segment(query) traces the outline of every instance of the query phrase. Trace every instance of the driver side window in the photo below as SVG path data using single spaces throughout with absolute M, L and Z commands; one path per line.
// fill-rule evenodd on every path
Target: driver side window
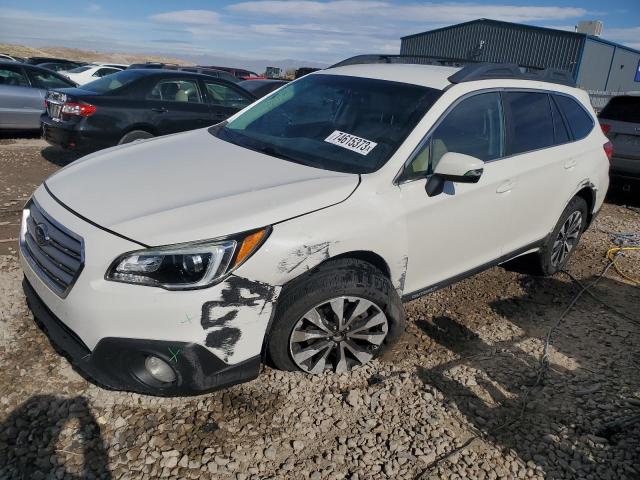
M 404 176 L 407 179 L 419 178 L 431 174 L 444 154 L 448 152 L 461 153 L 472 156 L 484 161 L 493 160 L 503 156 L 504 148 L 504 131 L 502 109 L 500 95 L 497 91 L 475 95 L 463 100 L 451 110 L 431 134 L 429 139 L 423 148 L 414 158 L 408 166 Z

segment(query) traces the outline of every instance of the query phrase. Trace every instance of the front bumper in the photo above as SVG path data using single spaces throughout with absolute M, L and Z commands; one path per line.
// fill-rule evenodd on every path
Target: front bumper
M 256 281 L 242 268 L 221 282 L 206 289 L 177 291 L 106 281 L 104 275 L 113 259 L 125 252 L 135 250 L 145 246 L 120 237 L 88 222 L 59 203 L 43 186 L 34 193 L 34 199 L 47 215 L 85 241 L 84 265 L 72 288 L 63 297 L 51 289 L 27 259 L 28 253 L 21 248 L 21 264 L 29 289 L 30 305 L 42 324 L 46 326 L 54 344 L 67 345 L 63 349 L 79 368 L 100 383 L 114 388 L 160 394 L 182 394 L 205 391 L 253 378 L 257 373 L 265 335 L 271 318 L 280 288 Z M 147 388 L 130 375 L 135 373 L 129 364 L 149 355 L 172 361 L 172 367 L 177 366 L 172 352 L 178 351 L 178 386 L 170 389 Z M 243 269 L 247 276 L 238 276 Z
M 229 386 L 251 380 L 258 376 L 261 363 L 260 354 L 234 365 L 228 365 L 203 346 L 193 343 L 110 337 L 101 339 L 91 352 L 81 339 L 51 312 L 37 294 L 26 278 L 22 282 L 28 305 L 39 327 L 46 333 L 55 349 L 64 356 L 86 377 L 105 387 L 154 395 L 188 395 L 197 394 Z M 150 355 L 159 357 L 173 367 L 177 380 L 171 384 L 163 384 L 147 377 L 144 371 L 144 359 Z

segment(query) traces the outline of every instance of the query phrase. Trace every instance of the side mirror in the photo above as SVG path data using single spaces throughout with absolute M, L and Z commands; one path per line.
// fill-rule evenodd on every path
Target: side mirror
M 484 162 L 474 157 L 464 154 L 453 152 L 448 152 L 443 155 L 435 169 L 433 174 L 426 183 L 425 190 L 429 196 L 434 196 L 442 193 L 446 181 L 462 183 L 478 183 L 483 172 Z

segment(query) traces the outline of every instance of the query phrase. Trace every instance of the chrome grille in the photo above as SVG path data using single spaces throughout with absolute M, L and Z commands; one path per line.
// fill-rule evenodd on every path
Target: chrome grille
M 23 215 L 20 243 L 22 254 L 41 279 L 56 293 L 62 297 L 66 296 L 81 272 L 84 262 L 84 247 L 82 238 L 70 231 L 48 216 L 33 199 L 25 208 Z

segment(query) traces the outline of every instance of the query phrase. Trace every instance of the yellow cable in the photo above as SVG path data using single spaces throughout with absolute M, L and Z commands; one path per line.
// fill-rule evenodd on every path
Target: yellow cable
M 615 269 L 621 277 L 639 286 L 640 286 L 640 280 L 629 276 L 621 271 L 616 263 L 616 257 L 619 252 L 626 251 L 636 251 L 640 250 L 640 247 L 615 247 L 608 250 L 606 254 L 606 258 L 612 262 Z

